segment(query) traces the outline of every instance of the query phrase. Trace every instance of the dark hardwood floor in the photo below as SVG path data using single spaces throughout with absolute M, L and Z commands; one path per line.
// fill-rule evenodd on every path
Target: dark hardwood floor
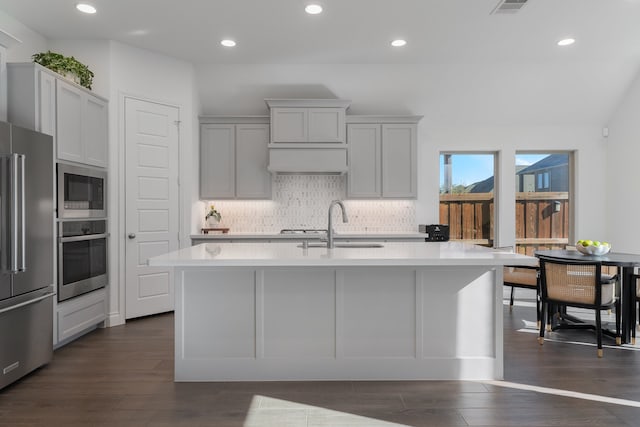
M 139 319 L 118 327 L 97 330 L 56 351 L 53 362 L 0 392 L 0 426 L 383 426 L 395 425 L 428 426 L 640 426 L 640 350 L 605 348 L 605 357 L 598 360 L 594 346 L 550 341 L 540 348 L 535 334 L 521 330 L 535 321 L 534 308 L 517 305 L 511 314 L 505 307 L 505 382 L 422 381 L 408 382 L 351 382 L 173 383 L 173 316 L 168 314 Z M 595 336 L 589 331 L 564 332 L 550 335 L 590 343 L 595 342 Z M 566 391 L 584 393 L 575 397 L 565 396 Z M 613 340 L 605 339 L 605 345 L 613 345 Z M 528 386 L 540 387 L 531 391 Z

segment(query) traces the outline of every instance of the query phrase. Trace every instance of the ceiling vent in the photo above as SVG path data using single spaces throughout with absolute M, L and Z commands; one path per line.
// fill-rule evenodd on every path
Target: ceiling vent
M 529 0 L 501 0 L 498 4 L 493 10 L 490 14 L 514 14 L 521 10 L 526 4 Z

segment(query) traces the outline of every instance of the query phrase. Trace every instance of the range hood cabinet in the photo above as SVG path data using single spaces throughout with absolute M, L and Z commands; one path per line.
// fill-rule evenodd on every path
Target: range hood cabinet
M 270 148 L 269 153 L 269 163 L 268 170 L 273 173 L 304 174 L 342 174 L 346 173 L 348 169 L 347 162 L 347 148 L 329 148 L 325 147 L 317 148 L 312 148 L 308 147 L 300 148 L 286 147 L 288 148 Z
M 338 99 L 265 99 L 270 111 L 269 171 L 273 173 L 304 174 L 343 174 L 348 172 L 345 113 L 351 101 Z

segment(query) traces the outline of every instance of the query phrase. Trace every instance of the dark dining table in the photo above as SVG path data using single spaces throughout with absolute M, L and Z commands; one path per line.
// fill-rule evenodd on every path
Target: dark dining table
M 566 260 L 595 261 L 600 262 L 605 266 L 615 266 L 620 268 L 622 320 L 621 330 L 622 338 L 622 342 L 635 344 L 635 327 L 636 317 L 635 312 L 636 290 L 634 275 L 634 268 L 640 266 L 640 255 L 614 252 L 599 256 L 589 255 L 585 255 L 575 250 L 539 250 L 534 253 L 535 256 L 542 256 Z

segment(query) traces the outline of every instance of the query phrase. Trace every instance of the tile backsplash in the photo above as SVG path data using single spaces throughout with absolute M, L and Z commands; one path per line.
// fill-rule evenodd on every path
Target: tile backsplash
M 338 199 L 344 201 L 349 219 L 349 223 L 343 223 L 338 206 L 333 210 L 334 229 L 338 232 L 349 233 L 380 233 L 384 232 L 395 233 L 408 233 L 417 232 L 415 200 L 345 200 L 346 188 L 346 175 L 276 175 L 272 177 L 273 190 L 272 200 L 241 200 L 200 202 L 200 208 L 202 213 L 200 227 L 204 222 L 204 217 L 209 203 L 214 203 L 217 210 L 222 214 L 221 227 L 230 227 L 230 232 L 239 233 L 278 233 L 281 229 L 302 228 L 326 229 L 327 225 L 327 214 L 330 201 Z

